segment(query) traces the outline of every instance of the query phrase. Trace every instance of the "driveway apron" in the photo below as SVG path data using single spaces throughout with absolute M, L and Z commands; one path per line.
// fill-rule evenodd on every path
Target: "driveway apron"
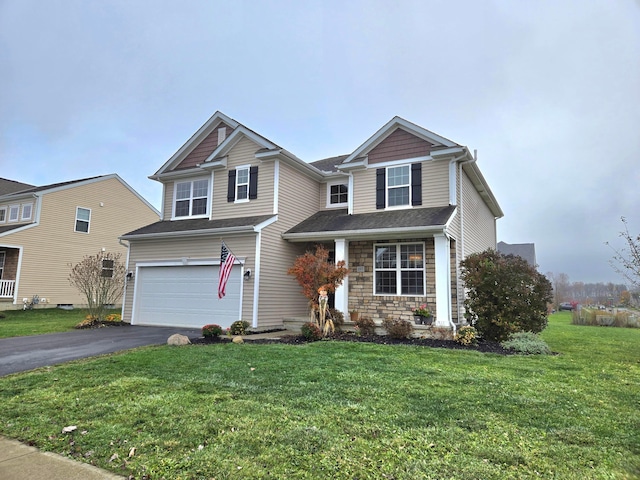
M 51 334 L 0 339 L 0 376 L 63 363 L 73 360 L 111 353 L 143 346 L 164 344 L 172 334 L 177 333 L 193 338 L 202 336 L 200 330 L 168 327 L 134 326 L 119 326 L 94 329 L 80 330 Z

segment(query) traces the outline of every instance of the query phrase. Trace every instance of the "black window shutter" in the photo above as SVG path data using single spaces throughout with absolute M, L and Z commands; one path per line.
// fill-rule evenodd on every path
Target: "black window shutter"
M 376 209 L 384 209 L 386 205 L 385 199 L 386 181 L 386 170 L 383 168 L 378 168 L 376 172 Z
M 422 181 L 421 169 L 422 163 L 415 163 L 411 165 L 411 175 L 412 197 L 412 205 L 417 206 L 422 205 L 422 188 L 421 179 Z
M 233 202 L 235 201 L 235 197 L 236 175 L 236 170 L 229 170 L 228 175 L 228 188 L 227 201 L 229 202 Z
M 258 170 L 258 166 L 250 166 L 249 185 L 249 199 L 257 199 L 257 190 Z

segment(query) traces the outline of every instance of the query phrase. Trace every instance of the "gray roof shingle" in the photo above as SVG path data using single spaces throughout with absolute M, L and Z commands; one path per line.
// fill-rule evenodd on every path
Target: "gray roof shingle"
M 283 236 L 298 236 L 318 234 L 329 234 L 335 232 L 354 233 L 358 232 L 396 229 L 404 231 L 432 227 L 444 227 L 457 207 L 450 205 L 441 207 L 422 208 L 388 211 L 349 215 L 346 209 L 320 211 L 287 231 Z
M 161 236 L 164 234 L 176 234 L 182 232 L 190 232 L 218 230 L 246 227 L 248 229 L 257 225 L 273 217 L 273 215 L 262 215 L 258 216 L 213 220 L 205 219 L 191 219 L 168 221 L 159 221 L 130 232 L 122 236 L 123 238 L 128 237 L 156 235 Z

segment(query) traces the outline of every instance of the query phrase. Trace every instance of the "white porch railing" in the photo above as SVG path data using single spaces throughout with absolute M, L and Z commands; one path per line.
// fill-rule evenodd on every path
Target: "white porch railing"
M 13 298 L 15 285 L 15 280 L 0 280 L 0 298 Z

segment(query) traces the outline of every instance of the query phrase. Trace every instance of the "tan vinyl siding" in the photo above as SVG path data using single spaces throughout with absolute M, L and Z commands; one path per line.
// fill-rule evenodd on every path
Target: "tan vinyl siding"
M 376 168 L 367 168 L 369 169 L 355 171 L 353 175 L 353 213 L 355 214 L 376 212 Z
M 426 161 L 422 163 L 422 207 L 433 207 L 449 205 L 449 197 L 448 162 Z M 376 212 L 376 167 L 371 167 L 364 170 L 359 170 L 354 172 L 354 214 L 367 213 Z M 412 163 L 408 159 L 407 164 Z
M 258 166 L 258 178 L 257 199 L 239 203 L 227 202 L 228 170 L 215 171 L 214 176 L 213 197 L 212 218 L 220 219 L 264 215 L 273 213 L 274 203 L 274 162 L 260 162 L 255 157 L 255 152 L 262 148 L 244 136 L 228 153 L 227 169 L 234 169 L 240 166 Z
M 449 204 L 449 163 L 444 161 L 429 161 L 422 164 L 422 199 L 423 207 L 435 207 Z
M 481 197 L 464 171 L 462 173 L 462 209 L 464 244 L 463 258 L 472 253 L 484 251 L 488 248 L 496 249 L 497 242 L 496 235 L 496 225 L 495 218 Z
M 305 246 L 285 241 L 281 237 L 282 233 L 315 213 L 317 209 L 321 188 L 319 183 L 302 174 L 287 164 L 280 162 L 279 206 L 278 221 L 264 229 L 262 236 L 262 248 L 260 273 L 259 318 L 261 326 L 280 325 L 284 315 L 304 316 L 308 314 L 307 300 L 301 293 L 300 287 L 292 276 L 286 274 L 287 269 L 292 266 L 297 256 L 304 253 Z M 286 305 L 286 312 L 281 306 Z
M 204 260 L 219 261 L 222 239 L 237 258 L 245 260 L 245 267 L 255 272 L 255 234 L 251 234 L 222 237 L 216 236 L 186 237 L 182 239 L 173 238 L 136 240 L 131 242 L 129 265 L 129 270 L 135 272 L 138 262 L 158 262 L 190 260 Z M 251 322 L 252 316 L 253 294 L 254 283 L 253 280 L 243 282 L 243 319 Z M 127 287 L 123 319 L 126 323 L 131 321 L 135 278 Z
M 173 208 L 174 182 L 169 182 L 164 184 L 163 193 L 164 193 L 163 202 L 164 200 L 163 207 L 163 215 L 162 220 L 169 220 L 172 218 Z
M 72 265 L 77 264 L 87 255 L 96 255 L 103 247 L 108 252 L 122 253 L 122 261 L 126 262 L 127 249 L 118 243 L 118 236 L 159 220 L 158 215 L 115 177 L 83 185 L 74 187 L 43 195 L 39 225 L 0 238 L 2 244 L 23 247 L 21 268 L 19 281 L 18 300 L 38 295 L 47 299 L 49 305 L 66 304 L 85 305 L 87 300 L 69 284 L 68 277 Z M 91 209 L 89 233 L 75 232 L 76 207 Z

